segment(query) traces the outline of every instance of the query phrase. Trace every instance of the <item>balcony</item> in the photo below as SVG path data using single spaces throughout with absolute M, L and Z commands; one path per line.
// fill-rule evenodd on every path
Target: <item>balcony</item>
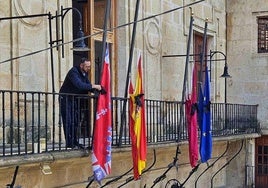
M 0 90 L 0 104 L 1 108 L 0 113 L 0 157 L 13 156 L 22 156 L 32 154 L 36 154 L 63 151 L 69 151 L 77 150 L 77 148 L 68 148 L 65 143 L 62 121 L 60 117 L 59 98 L 59 93 Z M 169 101 L 153 100 L 145 99 L 146 112 L 147 134 L 147 145 L 154 144 L 171 143 L 185 141 L 188 139 L 187 127 L 186 127 L 184 110 L 180 111 L 185 107 L 178 101 Z M 226 104 L 222 103 L 211 103 L 212 131 L 213 137 L 223 137 L 248 134 L 259 133 L 259 124 L 257 118 L 257 105 Z M 70 95 L 78 100 L 79 110 L 77 114 L 79 124 L 77 134 L 80 143 L 84 148 L 91 149 L 96 105 L 96 97 L 85 95 L 74 96 Z M 123 111 L 124 102 L 128 106 L 126 99 L 118 97 L 112 97 L 112 147 L 129 147 L 131 143 L 129 133 L 128 114 L 128 110 Z M 125 116 L 125 121 L 121 118 Z

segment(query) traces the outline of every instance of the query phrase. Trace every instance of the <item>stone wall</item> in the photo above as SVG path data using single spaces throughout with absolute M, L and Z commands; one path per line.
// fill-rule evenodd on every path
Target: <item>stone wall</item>
M 134 82 L 136 69 L 137 55 L 141 51 L 144 70 L 145 90 L 145 96 L 149 99 L 181 100 L 181 96 L 183 85 L 184 74 L 186 57 L 190 18 L 192 14 L 194 18 L 193 31 L 196 34 L 203 35 L 206 18 L 208 21 L 208 28 L 207 32 L 208 38 L 208 50 L 217 50 L 226 53 L 226 28 L 225 1 L 214 1 L 208 2 L 206 1 L 161 15 L 158 14 L 196 2 L 191 0 L 179 1 L 167 1 L 149 0 L 147 1 L 141 1 L 138 20 L 146 19 L 137 23 L 137 28 L 132 67 L 132 72 L 130 77 Z M 119 79 L 126 80 L 127 64 L 130 43 L 132 35 L 132 26 L 118 30 L 118 63 Z M 224 79 L 219 78 L 223 71 L 224 63 L 223 61 L 220 63 L 213 63 L 211 73 L 211 97 L 213 102 L 224 102 Z M 117 17 L 119 25 L 129 22 L 133 22 L 135 10 L 135 1 L 124 1 L 118 5 L 118 11 L 119 15 L 125 15 Z M 119 96 L 123 96 L 125 82 L 120 82 L 118 86 Z M 180 57 L 162 57 L 168 55 L 185 55 Z M 193 38 L 190 49 L 190 54 L 193 54 Z M 192 62 L 190 63 L 189 74 L 191 75 Z M 224 57 L 216 55 L 213 57 L 219 59 Z M 189 62 L 193 61 L 192 55 Z M 187 80 L 190 82 L 190 75 Z M 146 18 L 153 17 L 150 19 Z
M 52 66 L 54 70 L 54 83 L 55 91 L 58 91 L 61 81 L 63 80 L 62 75 L 66 76 L 66 72 L 72 65 L 72 54 L 70 50 L 66 50 L 71 48 L 73 46 L 67 45 L 65 46 L 65 58 L 61 58 L 61 48 L 53 48 L 53 66 L 52 64 L 50 50 L 49 51 L 50 43 L 56 40 L 56 18 L 51 19 L 51 27 L 49 27 L 49 14 L 50 12 L 52 17 L 56 15 L 56 10 L 59 10 L 61 5 L 65 7 L 71 6 L 71 1 L 47 0 L 36 1 L 34 0 L 18 0 L 10 1 L 0 0 L 1 5 L 0 14 L 0 18 L 14 18 L 10 19 L 1 20 L 0 25 L 0 46 L 1 50 L 0 59 L 1 63 L 0 76 L 0 81 L 1 89 L 40 91 L 44 91 L 51 92 L 53 88 L 52 79 Z M 71 29 L 72 18 L 71 14 L 65 17 L 64 22 L 65 32 L 64 36 L 66 42 L 72 39 Z M 51 42 L 49 33 L 50 28 L 52 32 L 52 40 Z M 41 16 L 27 17 L 22 17 L 25 16 L 37 15 L 37 14 Z M 14 58 L 16 58 L 12 61 L 9 61 Z
M 88 186 L 88 177 L 92 176 L 91 159 L 91 153 L 84 153 L 85 157 L 68 158 L 72 153 L 61 153 L 51 155 L 52 160 L 40 162 L 37 159 L 30 164 L 20 164 L 16 180 L 15 185 L 21 185 L 22 187 L 41 188 L 64 187 L 81 188 Z M 175 144 L 153 146 L 149 146 L 147 156 L 147 168 L 154 162 L 153 148 L 156 152 L 156 159 L 155 164 L 149 171 L 142 175 L 141 179 L 137 181 L 132 181 L 123 187 L 145 187 L 143 186 L 151 187 L 156 178 L 163 174 L 172 163 L 176 153 L 176 145 Z M 213 181 L 214 188 L 226 185 L 234 185 L 230 187 L 243 187 L 245 177 L 245 164 L 244 157 L 246 153 L 246 146 L 244 145 L 240 154 L 225 168 L 216 175 Z M 164 179 L 158 183 L 155 187 L 164 187 L 169 179 L 176 179 L 181 183 L 185 181 L 192 169 L 189 164 L 188 157 L 188 144 L 180 144 L 180 153 L 178 156 L 178 164 L 169 171 Z M 123 174 L 132 168 L 131 148 L 124 149 L 113 149 L 112 156 L 112 174 L 102 181 L 103 184 L 116 177 Z M 201 176 L 198 182 L 198 187 L 210 187 L 210 180 L 219 168 L 223 166 L 240 148 L 241 141 L 233 141 L 230 145 L 227 153 L 217 163 Z M 6 184 L 11 183 L 15 169 L 15 166 L 8 166 L 0 168 L 0 184 L 3 188 Z M 224 151 L 227 145 L 226 141 L 215 141 L 213 145 L 213 158 L 207 162 L 211 165 Z M 207 164 L 203 163 L 185 184 L 185 188 L 190 188 L 194 187 L 197 177 L 207 168 Z M 133 172 L 131 172 L 116 182 L 112 183 L 107 187 L 117 187 L 125 182 L 127 178 L 132 176 Z M 48 164 L 51 169 L 52 174 L 43 175 L 42 170 L 42 164 Z M 95 181 L 90 187 L 99 187 Z M 65 154 L 66 159 L 57 159 L 61 155 L 62 158 Z M 237 168 L 241 172 L 237 176 Z M 76 151 L 77 155 L 80 152 Z
M 219 0 L 215 1 L 204 1 L 199 4 L 146 20 L 138 24 L 133 62 L 137 62 L 137 55 L 140 50 L 143 56 L 145 87 L 146 98 L 151 99 L 180 100 L 184 73 L 185 58 L 164 58 L 163 55 L 186 54 L 190 16 L 194 12 L 194 31 L 199 34 L 203 33 L 205 21 L 208 18 L 208 49 L 217 50 L 224 52 L 228 49 L 228 59 L 230 74 L 234 76 L 228 82 L 228 101 L 235 103 L 242 102 L 259 103 L 258 98 L 266 99 L 265 93 L 267 57 L 258 55 L 254 46 L 256 42 L 256 30 L 246 30 L 252 23 L 256 26 L 256 15 L 264 15 L 267 8 L 264 0 L 258 2 L 247 0 L 243 5 L 249 9 L 241 8 L 239 1 L 230 1 Z M 86 157 L 67 158 L 56 160 L 55 156 L 51 155 L 52 160 L 34 161 L 29 164 L 21 164 L 15 184 L 24 187 L 38 188 L 61 187 L 86 187 L 88 177 L 92 175 L 90 154 Z M 27 19 L 23 18 L 11 21 L 0 21 L 0 61 L 3 61 L 49 47 L 48 18 L 41 18 Z M 6 62 L 0 65 L 0 81 L 1 89 L 24 90 L 52 91 L 50 51 L 46 50 L 40 53 Z M 16 0 L 10 1 L 0 0 L 0 18 L 45 13 L 51 12 L 55 16 L 55 11 L 60 9 L 61 5 L 68 8 L 72 5 L 71 0 L 66 1 L 54 0 Z M 168 145 L 151 146 L 148 152 L 148 166 L 153 162 L 153 147 L 156 147 L 157 159 L 155 166 L 138 181 L 129 183 L 127 187 L 141 187 L 145 185 L 151 186 L 154 180 L 166 170 L 168 165 L 173 162 L 176 146 Z M 123 95 L 131 37 L 132 26 L 118 30 L 117 34 L 118 46 L 118 77 L 120 81 L 117 88 L 119 96 Z M 218 175 L 214 183 L 217 187 L 228 185 L 244 185 L 244 168 L 248 160 L 239 160 L 246 158 L 247 152 L 243 147 L 243 152 Z M 139 19 L 145 18 L 168 10 L 172 8 L 183 6 L 196 1 L 192 0 L 176 1 L 166 0 L 148 0 L 141 1 Z M 61 58 L 61 50 L 53 49 L 54 55 L 55 90 L 58 91 L 66 73 L 72 65 L 72 54 L 71 50 L 65 50 L 65 58 Z M 181 146 L 178 169 L 174 168 L 167 174 L 167 178 L 157 185 L 157 187 L 164 187 L 168 179 L 175 178 L 182 182 L 186 179 L 191 169 L 188 163 L 188 149 L 187 144 Z M 120 175 L 130 169 L 132 164 L 130 148 L 113 151 L 113 171 L 109 178 Z M 224 81 L 219 79 L 223 65 L 219 63 L 212 66 L 212 80 L 211 84 L 212 102 L 221 102 L 224 98 Z M 118 25 L 133 22 L 135 1 L 120 1 L 118 8 Z M 233 154 L 239 147 L 239 143 L 233 142 L 231 151 L 214 166 L 199 181 L 199 187 L 209 187 L 211 177 Z M 11 182 L 15 167 L 7 165 L 15 158 L 1 158 L 1 162 L 5 164 L 0 169 L 0 185 L 4 186 Z M 69 42 L 72 38 L 72 22 L 70 14 L 64 19 L 65 25 L 65 40 Z M 226 146 L 226 142 L 215 142 L 213 149 L 213 160 L 222 153 Z M 197 171 L 185 185 L 185 187 L 193 187 L 196 178 L 206 168 L 206 164 L 202 164 Z M 45 175 L 41 172 L 40 163 L 48 162 L 52 171 L 52 175 Z M 228 30 L 227 34 L 228 48 L 226 44 L 226 17 L 225 2 L 228 2 Z M 265 121 L 266 106 L 264 102 L 260 107 L 261 118 Z M 237 179 L 233 179 L 227 172 L 233 175 L 238 166 L 242 168 Z M 123 178 L 110 187 L 118 187 L 127 177 Z M 133 63 L 132 71 L 136 71 L 136 64 Z M 53 27 L 53 40 L 55 40 L 55 27 Z M 245 65 L 248 69 L 242 69 L 240 65 Z M 134 80 L 136 75 L 132 74 L 130 79 Z M 65 49 L 69 49 L 72 47 L 66 44 Z M 242 91 L 243 97 L 236 95 Z M 98 187 L 95 182 L 91 187 Z M 248 77 L 253 74 L 256 78 Z M 237 77 L 240 73 L 244 76 Z M 24 161 L 21 157 L 19 160 Z
M 261 122 L 261 127 L 267 129 L 268 123 L 267 112 L 268 108 L 267 103 L 262 101 L 267 101 L 267 79 L 268 71 L 267 67 L 268 63 L 268 53 L 257 53 L 258 39 L 258 34 L 257 17 L 262 16 L 268 16 L 268 6 L 267 1 L 263 0 L 256 1 L 252 0 L 247 0 L 242 3 L 238 1 L 227 0 L 227 38 L 229 71 L 232 76 L 232 78 L 228 80 L 228 99 L 230 103 L 259 104 L 258 111 L 258 117 Z

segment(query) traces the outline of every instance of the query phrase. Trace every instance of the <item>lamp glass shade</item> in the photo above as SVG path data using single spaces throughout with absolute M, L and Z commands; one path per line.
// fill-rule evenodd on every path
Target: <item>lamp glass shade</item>
M 230 78 L 231 77 L 228 72 L 228 66 L 225 65 L 224 67 L 224 71 L 222 75 L 221 76 L 221 77 L 226 78 Z
M 74 51 L 88 51 L 90 50 L 85 43 L 84 39 L 83 39 L 79 40 L 74 43 L 74 47 L 71 49 Z M 82 38 L 84 37 L 84 33 L 81 28 L 80 28 L 77 34 L 77 38 L 79 38 L 77 39 Z

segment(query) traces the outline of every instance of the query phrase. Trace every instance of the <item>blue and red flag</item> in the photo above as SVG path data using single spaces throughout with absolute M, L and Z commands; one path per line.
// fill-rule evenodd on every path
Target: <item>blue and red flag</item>
M 111 112 L 111 101 L 110 78 L 110 71 L 109 48 L 107 43 L 105 58 L 103 65 L 103 69 L 101 80 L 101 84 L 106 92 L 106 94 L 99 95 L 97 106 L 96 118 L 94 131 L 93 144 L 92 163 L 94 176 L 96 181 L 100 182 L 104 178 L 111 173 L 111 150 L 112 134 L 112 130 L 111 123 L 112 125 Z
M 201 162 L 203 163 L 210 159 L 212 154 L 212 136 L 211 123 L 210 98 L 210 86 L 209 82 L 208 69 L 206 65 L 205 74 L 205 80 L 203 92 L 203 98 L 200 99 L 200 106 L 202 106 L 200 115 L 202 119 L 200 119 L 200 124 L 201 122 L 200 129 L 200 152 Z

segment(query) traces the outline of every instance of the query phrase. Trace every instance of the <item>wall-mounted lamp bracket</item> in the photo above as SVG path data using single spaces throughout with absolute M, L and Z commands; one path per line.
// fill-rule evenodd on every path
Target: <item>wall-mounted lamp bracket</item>
M 57 10 L 55 16 L 52 16 L 48 19 L 52 19 L 56 18 L 56 40 L 51 40 L 50 43 L 51 45 L 55 43 L 56 43 L 57 47 L 57 51 L 60 44 L 61 42 L 62 54 L 63 59 L 64 57 L 64 44 L 63 46 L 64 40 L 64 26 L 63 22 L 66 14 L 71 10 L 75 11 L 78 14 L 79 18 L 79 27 L 78 32 L 76 36 L 77 38 L 73 40 L 74 44 L 73 48 L 71 48 L 71 50 L 76 51 L 88 51 L 90 50 L 85 43 L 85 37 L 84 33 L 82 29 L 82 15 L 80 11 L 77 8 L 73 7 L 63 8 L 63 6 L 61 6 L 60 15 Z M 61 32 L 59 32 L 59 23 L 61 26 Z M 60 18 L 60 21 L 57 19 Z M 60 38 L 59 36 L 60 34 Z
M 226 55 L 222 52 L 220 51 L 214 51 L 210 50 L 210 56 L 209 54 L 210 60 L 210 72 L 211 70 L 211 65 L 213 60 L 212 59 L 215 54 L 221 54 L 224 58 L 219 60 L 215 60 L 218 61 L 223 60 L 225 63 L 224 67 L 224 71 L 222 75 L 219 77 L 227 78 L 231 78 L 231 77 L 228 72 L 228 68 Z M 211 76 L 210 74 L 210 78 L 211 80 Z
M 225 80 L 225 89 L 224 102 L 226 105 L 227 101 L 227 83 L 226 79 L 228 78 L 232 78 L 231 77 L 228 72 L 228 68 L 226 55 L 223 52 L 219 51 L 214 51 L 210 50 L 210 56 L 209 54 L 210 60 L 210 82 L 211 80 L 211 67 L 212 59 L 215 54 L 221 54 L 224 58 L 224 59 L 220 59 L 221 61 L 223 60 L 225 63 L 224 67 L 224 71 L 222 75 L 220 77 L 224 78 Z M 218 61 L 220 60 L 215 60 Z

